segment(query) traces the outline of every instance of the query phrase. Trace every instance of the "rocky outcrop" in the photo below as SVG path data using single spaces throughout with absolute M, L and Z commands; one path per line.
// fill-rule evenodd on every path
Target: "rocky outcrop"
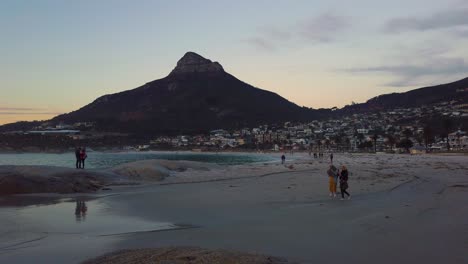
M 223 68 L 218 62 L 214 62 L 199 55 L 193 52 L 187 52 L 177 63 L 177 65 L 170 75 L 174 75 L 187 73 L 202 72 L 224 72 Z
M 107 170 L 86 170 L 49 166 L 14 166 L 6 165 L 0 166 L 0 195 L 26 194 L 37 193 L 84 193 L 97 191 L 108 185 L 120 185 L 145 183 L 162 181 L 173 173 L 183 172 L 188 170 L 197 171 L 206 171 L 217 168 L 219 169 L 219 165 L 198 162 L 186 161 L 154 160 L 143 160 L 124 164 Z
M 112 176 L 104 172 L 89 171 L 66 168 L 47 166 L 0 166 L 0 195 L 37 193 L 80 193 L 93 192 L 99 190 L 105 185 L 111 182 Z

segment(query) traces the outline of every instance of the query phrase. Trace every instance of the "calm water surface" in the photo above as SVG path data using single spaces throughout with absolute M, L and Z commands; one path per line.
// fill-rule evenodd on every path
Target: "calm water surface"
M 231 153 L 227 154 L 221 153 L 217 154 L 209 153 L 165 152 L 134 152 L 114 153 L 92 152 L 88 152 L 88 157 L 86 161 L 86 168 L 92 168 L 101 169 L 113 167 L 120 164 L 141 160 L 155 159 L 176 160 L 185 160 L 230 165 L 234 165 L 258 162 L 267 162 L 272 160 L 272 156 L 257 154 L 241 154 Z M 67 167 L 75 167 L 75 157 L 74 153 L 51 154 L 47 153 L 26 153 L 24 154 L 0 154 L 0 165 L 45 165 Z

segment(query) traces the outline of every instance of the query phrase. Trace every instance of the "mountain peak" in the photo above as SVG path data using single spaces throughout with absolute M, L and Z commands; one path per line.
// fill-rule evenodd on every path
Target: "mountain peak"
M 194 52 L 187 52 L 177 63 L 177 65 L 171 73 L 171 75 L 176 74 L 184 73 L 205 72 L 224 72 L 223 67 L 217 62 L 213 62 L 210 60 L 205 58 Z

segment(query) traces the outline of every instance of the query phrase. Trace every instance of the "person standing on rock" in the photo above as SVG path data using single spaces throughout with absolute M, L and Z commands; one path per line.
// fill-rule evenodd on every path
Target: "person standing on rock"
M 351 195 L 347 192 L 348 187 L 348 171 L 346 167 L 346 166 L 343 165 L 341 169 L 340 178 L 340 184 L 341 196 L 342 196 L 341 200 L 344 200 L 344 195 L 345 193 L 348 197 L 348 201 L 349 200 L 351 199 Z
M 87 157 L 86 150 L 85 148 L 81 148 L 80 154 L 81 168 L 84 169 L 85 167 L 85 161 Z
M 329 187 L 330 197 L 336 197 L 336 193 L 337 183 L 336 179 L 338 172 L 337 168 L 335 166 L 331 165 L 330 164 L 329 170 L 328 168 L 327 172 L 329 179 Z
M 77 169 L 81 168 L 81 149 L 82 148 L 79 147 L 75 148 L 76 166 L 76 170 Z

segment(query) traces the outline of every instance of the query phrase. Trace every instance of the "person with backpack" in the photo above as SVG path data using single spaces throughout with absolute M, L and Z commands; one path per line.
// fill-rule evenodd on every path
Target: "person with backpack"
M 343 165 L 341 169 L 340 178 L 340 184 L 341 196 L 342 196 L 341 200 L 344 200 L 344 195 L 345 193 L 348 197 L 348 201 L 349 200 L 351 199 L 351 195 L 347 192 L 348 187 L 348 174 L 349 174 L 347 169 L 346 166 Z
M 80 158 L 81 153 L 81 149 L 80 147 L 76 147 L 75 149 L 76 165 L 76 169 L 82 168 L 81 167 L 81 156 Z
M 82 169 L 86 168 L 85 167 L 85 161 L 87 157 L 86 150 L 85 148 L 81 148 L 80 154 L 81 168 Z

